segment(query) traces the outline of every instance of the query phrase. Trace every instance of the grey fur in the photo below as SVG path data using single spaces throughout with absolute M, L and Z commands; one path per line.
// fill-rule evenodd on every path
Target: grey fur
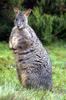
M 19 17 L 19 15 L 17 16 L 18 20 L 16 23 L 15 21 L 15 25 L 13 29 L 12 30 L 9 40 L 9 46 L 12 50 L 13 49 L 15 56 L 16 60 L 16 64 L 18 76 L 20 81 L 24 87 L 31 87 L 38 88 L 51 89 L 52 87 L 52 67 L 51 62 L 49 58 L 48 54 L 46 50 L 43 46 L 42 44 L 36 35 L 33 29 L 28 25 L 28 21 L 24 22 L 26 23 L 22 22 L 21 23 L 19 27 L 18 28 L 18 22 L 19 20 L 23 21 L 22 20 L 22 18 L 26 17 L 22 14 L 22 17 Z M 21 24 L 25 24 L 21 26 L 24 26 L 24 27 L 19 28 L 20 26 L 22 25 Z M 27 18 L 25 19 L 27 20 Z

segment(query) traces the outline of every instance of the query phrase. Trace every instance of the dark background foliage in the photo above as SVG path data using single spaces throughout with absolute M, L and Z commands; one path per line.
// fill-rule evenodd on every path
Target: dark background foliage
M 29 18 L 29 23 L 35 31 L 38 36 L 39 36 L 40 40 L 44 43 L 51 43 L 53 41 L 63 39 L 61 40 L 65 40 L 66 36 L 66 0 L 0 0 L 0 40 L 8 40 L 9 36 L 10 33 L 13 26 L 14 15 L 13 8 L 15 6 L 21 7 L 20 8 L 21 10 L 28 9 L 26 8 L 31 8 L 32 10 L 32 12 Z

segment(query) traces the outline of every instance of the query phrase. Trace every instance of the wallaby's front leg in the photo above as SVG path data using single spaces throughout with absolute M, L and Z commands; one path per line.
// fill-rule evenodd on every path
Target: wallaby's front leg
M 18 44 L 18 40 L 17 31 L 17 27 L 15 26 L 12 30 L 9 40 L 9 46 L 12 50 L 13 47 L 15 49 L 16 48 Z

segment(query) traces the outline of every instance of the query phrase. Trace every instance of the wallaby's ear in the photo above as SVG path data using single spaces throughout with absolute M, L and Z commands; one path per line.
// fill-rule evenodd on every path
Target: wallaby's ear
M 32 10 L 32 9 L 29 8 L 28 10 L 24 11 L 24 15 L 28 17 L 30 14 Z
M 15 15 L 18 15 L 19 11 L 20 11 L 18 7 L 14 7 L 14 9 L 13 7 Z

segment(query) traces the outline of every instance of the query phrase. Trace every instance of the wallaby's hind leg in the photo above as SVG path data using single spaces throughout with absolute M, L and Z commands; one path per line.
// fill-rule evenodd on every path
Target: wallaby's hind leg
M 49 73 L 47 76 L 43 75 L 42 77 L 41 75 L 40 82 L 40 87 L 43 87 L 41 88 L 46 89 L 51 90 L 52 86 L 52 84 L 51 75 Z

